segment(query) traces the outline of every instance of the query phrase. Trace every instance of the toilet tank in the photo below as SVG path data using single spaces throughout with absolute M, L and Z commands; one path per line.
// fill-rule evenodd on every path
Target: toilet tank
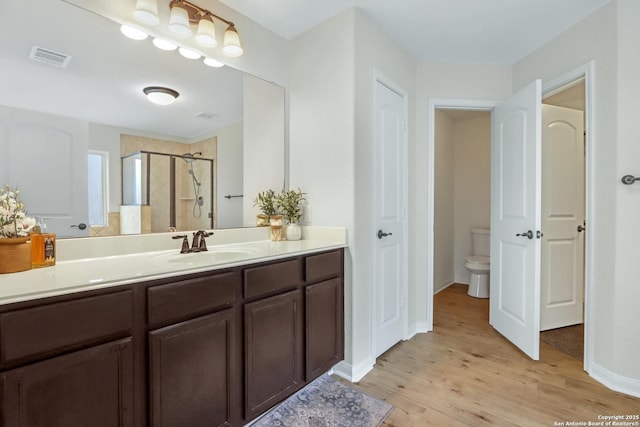
M 472 236 L 472 245 L 473 255 L 480 256 L 490 256 L 490 229 L 486 228 L 472 228 L 471 232 Z

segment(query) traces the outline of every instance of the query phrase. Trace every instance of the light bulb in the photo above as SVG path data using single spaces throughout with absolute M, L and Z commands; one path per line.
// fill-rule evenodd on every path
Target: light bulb
M 145 40 L 148 36 L 148 34 L 138 29 L 125 24 L 123 24 L 120 28 L 122 34 L 131 39 L 136 40 Z
M 158 38 L 154 38 L 153 43 L 156 47 L 162 50 L 168 51 L 172 51 L 176 49 L 177 49 L 178 46 L 172 42 L 169 41 L 164 39 Z
M 205 57 L 204 61 L 203 62 L 208 66 L 212 67 L 219 68 L 224 66 L 224 63 L 221 62 L 209 57 Z
M 199 59 L 202 55 L 202 54 L 194 50 L 182 47 L 179 48 L 179 53 L 186 58 L 191 59 Z

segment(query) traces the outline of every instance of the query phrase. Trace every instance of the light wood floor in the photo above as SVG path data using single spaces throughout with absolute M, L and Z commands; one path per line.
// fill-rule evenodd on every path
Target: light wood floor
M 417 335 L 409 341 L 399 343 L 379 358 L 375 367 L 356 386 L 368 393 L 391 402 L 396 407 L 383 425 L 396 427 L 441 426 L 554 426 L 567 421 L 598 422 L 598 415 L 627 415 L 640 414 L 640 399 L 611 391 L 591 378 L 583 370 L 581 362 L 541 342 L 541 361 L 533 362 L 488 325 L 489 300 L 466 296 L 467 286 L 453 285 L 435 296 L 434 332 Z

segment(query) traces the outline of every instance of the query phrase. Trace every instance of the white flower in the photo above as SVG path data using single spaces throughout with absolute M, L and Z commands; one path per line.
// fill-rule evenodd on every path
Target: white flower
M 18 200 L 19 191 L 11 189 L 7 184 L 4 188 L 0 188 L 0 238 L 4 238 L 25 237 L 29 235 L 30 230 L 34 227 L 36 223 L 35 219 L 26 216 L 23 203 Z

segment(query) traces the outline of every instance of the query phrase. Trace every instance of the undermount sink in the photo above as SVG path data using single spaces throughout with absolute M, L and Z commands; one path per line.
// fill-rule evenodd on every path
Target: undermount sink
M 189 265 L 205 265 L 230 262 L 260 256 L 260 251 L 247 248 L 216 248 L 214 247 L 202 252 L 184 253 L 167 253 L 155 256 L 154 259 L 172 264 Z

